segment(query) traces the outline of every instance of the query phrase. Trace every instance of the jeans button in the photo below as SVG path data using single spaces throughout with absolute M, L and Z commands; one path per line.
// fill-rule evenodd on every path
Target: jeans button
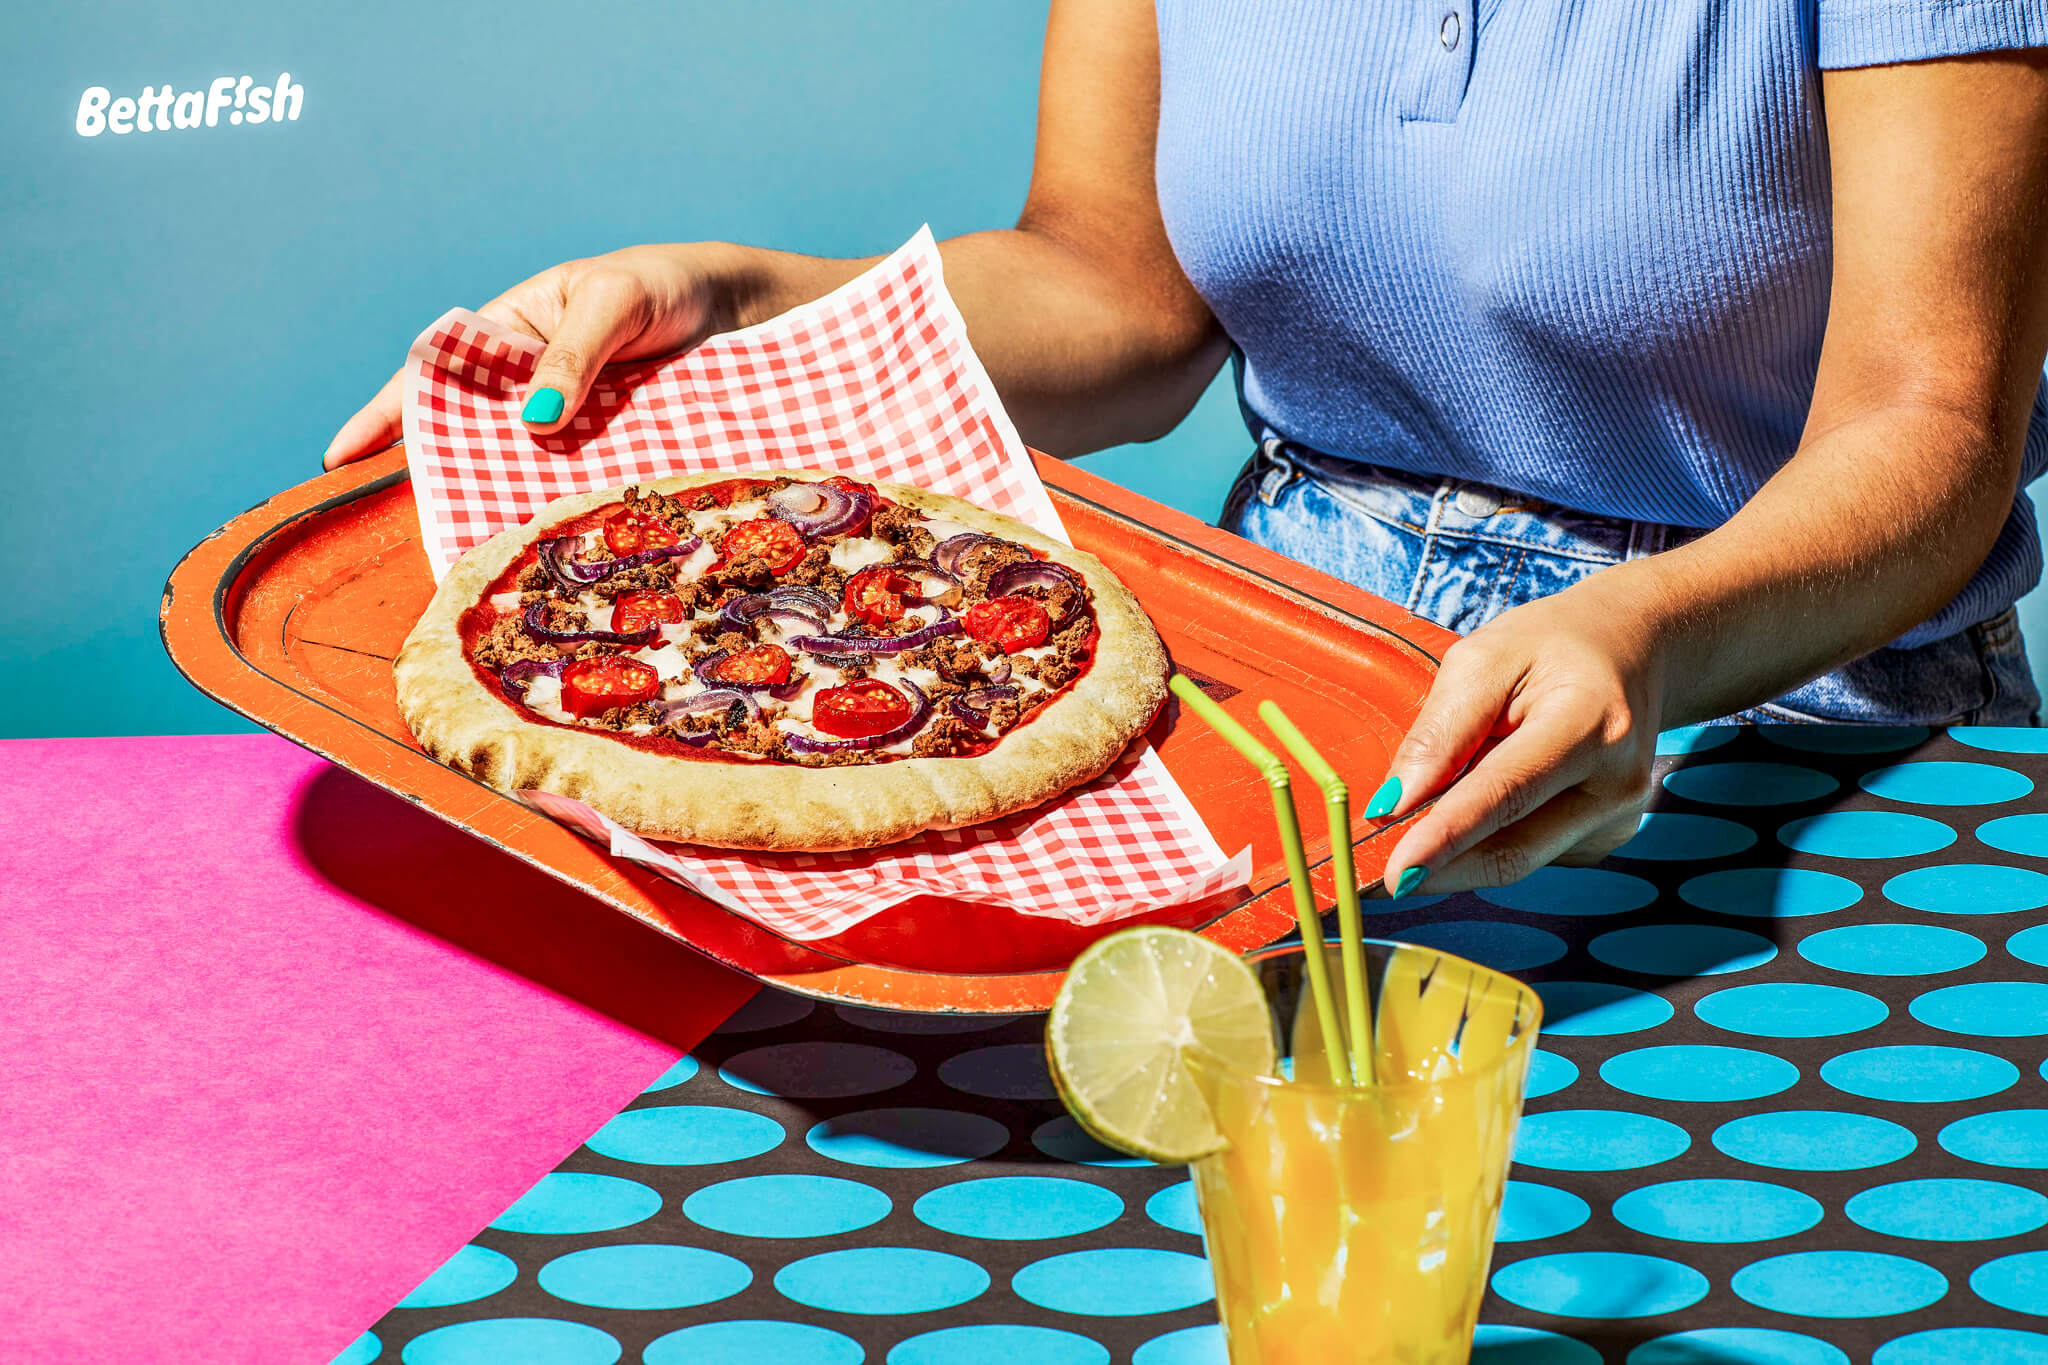
M 1476 487 L 1468 486 L 1459 490 L 1455 498 L 1455 503 L 1459 511 L 1473 518 L 1487 518 L 1499 510 L 1502 501 L 1492 491 Z

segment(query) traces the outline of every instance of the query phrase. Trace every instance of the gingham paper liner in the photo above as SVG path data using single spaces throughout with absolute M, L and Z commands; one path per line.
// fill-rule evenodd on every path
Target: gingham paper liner
M 683 356 L 609 367 L 565 432 L 536 439 L 518 419 L 523 390 L 542 347 L 465 310 L 452 310 L 421 335 L 410 350 L 403 423 L 425 547 L 436 579 L 467 549 L 567 494 L 683 473 L 782 467 L 823 468 L 862 479 L 906 482 L 969 499 L 1067 540 L 1054 508 L 967 337 L 927 228 L 901 249 L 833 294 L 752 328 L 715 337 Z M 1155 752 L 1143 742 L 1100 779 L 1039 810 L 964 831 L 936 831 L 884 850 L 835 854 L 741 854 L 645 841 L 581 803 L 539 792 L 520 793 L 531 805 L 625 856 L 795 940 L 829 937 L 898 902 L 927 893 L 1091 925 L 1209 897 L 1249 880 L 1249 849 L 1227 860 Z

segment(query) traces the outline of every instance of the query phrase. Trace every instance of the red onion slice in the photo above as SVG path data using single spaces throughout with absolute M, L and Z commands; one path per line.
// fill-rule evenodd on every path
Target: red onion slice
M 587 643 L 596 643 L 630 647 L 644 646 L 654 640 L 660 633 L 659 627 L 652 625 L 641 631 L 628 633 L 589 630 L 581 631 L 559 631 L 544 625 L 545 601 L 536 601 L 527 609 L 522 624 L 526 634 L 545 643 L 561 645 Z
M 779 585 L 766 594 L 769 603 L 776 607 L 788 609 L 819 618 L 821 624 L 830 618 L 840 605 L 838 601 L 820 589 L 806 585 Z
M 1026 587 L 1037 587 L 1048 591 L 1064 585 L 1084 595 L 1087 587 L 1078 574 L 1063 565 L 1049 561 L 1032 560 L 1005 566 L 991 575 L 987 587 L 987 596 L 992 599 L 1008 595 Z
M 873 499 L 865 490 L 818 483 L 794 483 L 768 493 L 767 500 L 771 515 L 790 524 L 809 540 L 843 532 L 855 525 L 872 510 Z
M 996 538 L 982 533 L 966 532 L 949 538 L 937 545 L 932 557 L 934 564 L 943 571 L 958 576 L 962 574 L 962 561 L 966 553 L 980 545 L 1002 543 Z
M 877 735 L 837 740 L 824 740 L 787 730 L 783 731 L 785 742 L 791 751 L 814 754 L 866 750 L 885 747 L 909 737 L 920 731 L 929 719 L 933 708 L 929 697 L 906 677 L 894 684 L 909 695 L 912 705 L 912 713 L 901 725 Z
M 922 599 L 925 603 L 940 606 L 957 606 L 965 586 L 956 574 L 923 561 L 912 559 L 898 561 L 888 566 L 908 577 L 917 579 L 923 594 Z
M 561 537 L 538 542 L 535 547 L 538 560 L 557 586 L 567 593 L 578 594 L 586 587 L 622 572 L 666 559 L 689 555 L 702 545 L 700 537 L 692 536 L 674 546 L 661 547 L 609 560 L 581 562 L 566 557 L 568 548 L 575 543 L 575 537 Z
M 657 703 L 662 721 L 668 721 L 678 716 L 730 709 L 736 703 L 743 707 L 749 720 L 758 720 L 761 715 L 759 704 L 753 697 L 734 687 L 722 685 L 689 696 Z
M 899 653 L 920 647 L 934 639 L 959 631 L 963 627 L 957 618 L 949 618 L 934 622 L 909 634 L 894 637 L 833 635 L 792 637 L 787 643 L 813 654 L 864 655 Z
M 570 658 L 559 658 L 552 660 L 519 660 L 507 665 L 499 671 L 499 680 L 505 691 L 516 700 L 523 702 L 527 688 L 536 677 L 545 676 L 559 679 L 562 673 L 574 660 Z
M 987 664 L 984 671 L 990 683 L 1001 684 L 1009 681 L 1013 671 L 1010 657 L 1006 654 Z

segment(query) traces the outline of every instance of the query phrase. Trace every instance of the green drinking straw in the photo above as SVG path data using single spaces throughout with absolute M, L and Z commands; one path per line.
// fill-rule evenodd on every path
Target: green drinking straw
M 1270 788 L 1285 855 L 1294 904 L 1305 949 L 1304 958 L 1332 1082 L 1340 1086 L 1353 1083 L 1344 1070 L 1345 1048 L 1329 980 L 1323 939 L 1291 790 L 1291 777 L 1285 764 L 1185 676 L 1176 674 L 1169 681 L 1170 690 L 1260 771 Z
M 1332 874 L 1335 879 L 1347 1017 L 1353 1073 L 1361 1084 L 1377 1083 L 1374 1038 L 1367 1003 L 1361 913 L 1354 865 L 1347 786 L 1339 775 L 1273 701 L 1265 699 L 1257 708 L 1259 716 L 1321 788 L 1325 799 L 1331 845 Z

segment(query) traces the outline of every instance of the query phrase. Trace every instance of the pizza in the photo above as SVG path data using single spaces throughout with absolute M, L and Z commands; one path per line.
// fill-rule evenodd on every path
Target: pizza
M 472 549 L 450 570 L 395 661 L 398 703 L 415 737 L 431 755 L 504 791 L 534 789 L 576 798 L 644 836 L 726 848 L 827 851 L 875 846 L 1031 809 L 1101 774 L 1145 731 L 1166 699 L 1166 650 L 1136 599 L 1101 562 L 1011 519 L 920 488 L 798 471 L 685 476 L 567 497 Z

